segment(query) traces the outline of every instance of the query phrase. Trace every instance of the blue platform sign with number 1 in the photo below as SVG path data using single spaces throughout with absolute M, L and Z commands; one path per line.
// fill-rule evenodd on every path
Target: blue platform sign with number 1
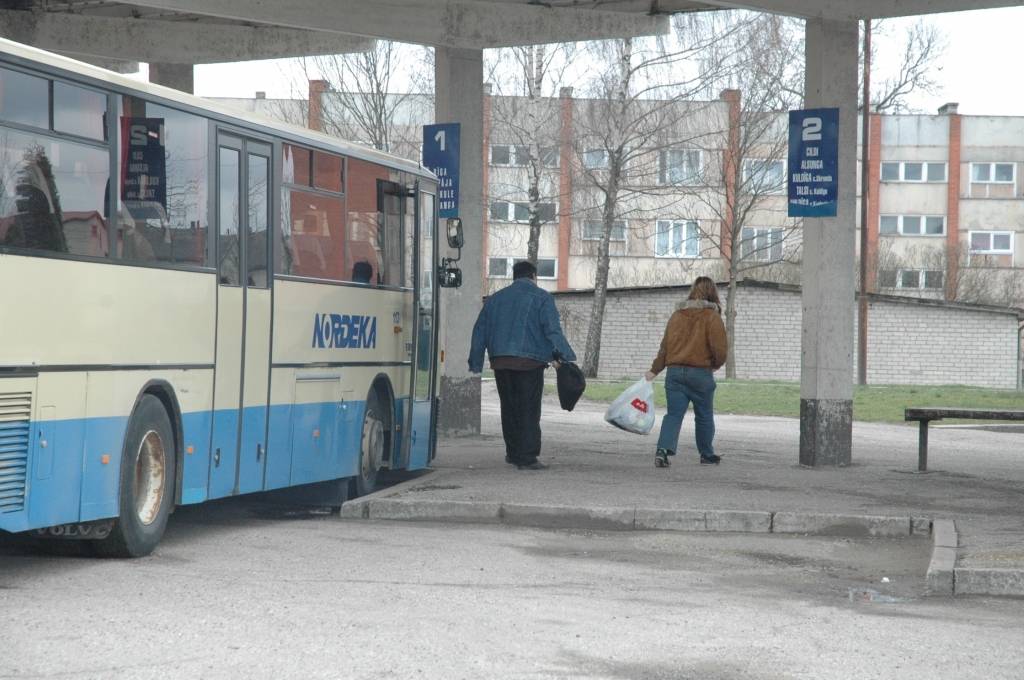
M 838 184 L 838 125 L 839 111 L 836 107 L 789 111 L 788 176 L 788 217 L 831 217 L 837 215 Z
M 459 213 L 459 151 L 460 123 L 446 123 L 441 124 L 423 126 L 423 165 L 437 176 L 439 181 L 438 196 L 439 217 L 444 218 L 457 217 Z

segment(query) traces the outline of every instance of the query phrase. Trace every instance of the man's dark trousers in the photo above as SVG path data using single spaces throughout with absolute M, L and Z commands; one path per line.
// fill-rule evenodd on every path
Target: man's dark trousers
M 500 401 L 503 438 L 505 442 L 507 459 L 513 464 L 529 464 L 537 461 L 541 448 L 541 431 L 540 427 L 541 405 L 544 383 L 544 367 L 527 370 L 518 370 L 496 369 L 494 373 Z

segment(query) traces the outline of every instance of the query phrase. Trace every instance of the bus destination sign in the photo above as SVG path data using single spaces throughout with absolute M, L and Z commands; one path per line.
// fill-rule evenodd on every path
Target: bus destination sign
M 837 213 L 838 183 L 838 108 L 821 108 L 789 111 L 788 166 L 788 217 L 834 217 Z
M 165 211 L 167 206 L 166 191 L 165 151 L 163 138 L 164 126 L 164 118 L 122 117 L 122 185 L 121 198 L 128 203 L 129 207 L 158 206 Z
M 459 216 L 459 155 L 460 123 L 445 123 L 443 124 L 427 125 L 423 127 L 423 165 L 437 175 L 439 181 L 438 194 L 439 218 L 451 218 Z

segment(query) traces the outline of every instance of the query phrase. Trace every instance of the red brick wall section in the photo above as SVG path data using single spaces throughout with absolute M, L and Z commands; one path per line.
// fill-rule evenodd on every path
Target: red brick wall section
M 720 98 L 728 104 L 728 127 L 727 147 L 724 151 L 724 174 L 726 199 L 721 227 L 720 245 L 721 255 L 724 261 L 728 262 L 731 257 L 732 245 L 732 224 L 736 198 L 736 171 L 740 153 L 741 95 L 740 90 L 728 89 L 720 92 Z
M 945 294 L 947 300 L 955 300 L 957 295 L 957 283 L 959 268 L 960 240 L 959 229 L 959 198 L 961 178 L 961 116 L 957 114 L 949 114 L 949 150 L 946 225 L 947 234 L 946 247 L 947 261 Z
M 491 83 L 484 83 L 482 109 L 483 123 L 483 142 L 482 177 L 483 195 L 482 199 L 483 205 L 481 222 L 482 256 L 482 290 L 487 291 L 488 262 L 489 252 L 489 211 L 490 207 L 489 192 L 489 156 L 491 141 L 490 137 L 492 125 L 492 104 Z
M 572 209 L 573 129 L 573 107 L 572 88 L 567 87 L 560 90 L 561 117 L 559 151 L 558 248 L 558 265 L 557 290 L 565 290 L 569 288 L 569 277 L 570 241 L 572 225 Z
M 880 163 L 883 117 L 878 114 L 870 114 L 869 129 L 869 138 L 868 199 L 867 218 L 866 222 L 867 234 L 867 282 L 866 289 L 870 292 L 878 292 L 878 253 L 880 210 Z
M 307 124 L 310 129 L 318 131 L 323 131 L 322 113 L 322 94 L 330 88 L 326 80 L 310 80 L 308 84 L 308 120 Z

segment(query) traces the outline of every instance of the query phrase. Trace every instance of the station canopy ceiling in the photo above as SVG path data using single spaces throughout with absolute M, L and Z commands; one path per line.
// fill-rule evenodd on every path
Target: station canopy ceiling
M 1020 5 L 1020 0 L 495 0 L 290 0 L 254 2 L 250 0 L 146 0 L 131 3 L 96 0 L 0 0 L 0 35 L 38 47 L 98 61 L 139 61 L 169 63 L 208 63 L 368 50 L 375 38 L 468 49 L 659 34 L 668 31 L 668 16 L 674 13 L 744 8 L 809 18 L 848 20 L 889 17 Z

